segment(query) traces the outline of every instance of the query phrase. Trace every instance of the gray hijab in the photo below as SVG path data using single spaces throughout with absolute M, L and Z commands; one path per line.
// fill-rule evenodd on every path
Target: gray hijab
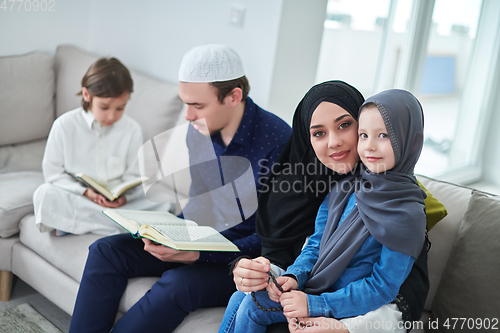
M 328 203 L 328 221 L 320 244 L 319 257 L 304 288 L 306 293 L 319 294 L 327 290 L 336 282 L 365 240 L 370 235 L 387 248 L 417 258 L 421 251 L 424 243 L 426 223 L 425 207 L 424 200 L 426 196 L 424 191 L 419 187 L 413 172 L 423 146 L 423 110 L 418 100 L 408 91 L 393 89 L 377 94 L 367 99 L 360 108 L 372 102 L 378 109 L 384 120 L 395 155 L 395 166 L 384 173 L 374 174 L 363 166 L 361 174 L 354 174 L 337 183 L 330 193 Z M 337 229 L 338 223 L 351 193 L 355 193 L 356 206 L 345 218 Z

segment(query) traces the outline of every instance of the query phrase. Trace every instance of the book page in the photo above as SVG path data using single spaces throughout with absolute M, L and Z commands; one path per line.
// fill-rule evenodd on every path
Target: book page
M 138 223 L 132 220 L 125 218 L 124 218 L 113 209 L 108 209 L 103 211 L 104 214 L 110 218 L 119 225 L 126 229 L 127 230 L 134 235 L 137 233 L 140 226 Z
M 187 242 L 208 242 L 223 243 L 227 242 L 227 239 L 214 229 L 210 227 L 188 226 L 169 226 L 155 225 L 151 227 L 158 231 L 161 234 L 168 237 L 174 241 Z
M 136 236 L 140 236 L 173 248 L 179 250 L 208 251 L 230 251 L 239 252 L 237 246 L 227 239 L 212 227 L 204 226 L 200 227 L 193 221 L 181 219 L 174 215 L 168 212 L 159 212 L 115 209 L 110 209 L 102 212 Z
M 118 197 L 125 192 L 134 187 L 139 185 L 143 182 L 149 179 L 147 178 L 149 177 L 140 177 L 124 182 L 120 183 L 109 188 L 109 191 L 116 197 Z
M 144 225 L 157 226 L 155 225 L 185 226 L 197 226 L 197 224 L 193 221 L 181 219 L 174 215 L 168 212 L 139 211 L 135 210 L 125 210 L 115 209 L 114 212 L 123 218 L 134 221 L 139 227 Z
M 239 252 L 239 248 L 230 241 L 214 229 L 210 227 L 190 226 L 175 226 L 157 225 L 152 227 L 145 225 L 140 228 L 139 232 L 142 236 L 178 250 L 205 251 L 224 251 Z
M 80 173 L 73 175 L 73 176 L 82 180 L 83 180 L 84 184 L 86 184 L 104 196 L 109 200 L 111 201 L 115 199 L 114 195 L 103 185 L 99 183 L 89 176 L 85 174 L 81 173 Z

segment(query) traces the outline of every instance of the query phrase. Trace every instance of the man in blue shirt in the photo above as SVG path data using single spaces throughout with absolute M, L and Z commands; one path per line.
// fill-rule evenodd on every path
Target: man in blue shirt
M 145 332 L 152 331 L 171 332 L 179 325 L 188 313 L 202 307 L 225 306 L 235 289 L 232 276 L 228 274 L 228 264 L 239 255 L 258 256 L 260 251 L 260 241 L 255 232 L 255 209 L 249 209 L 248 202 L 256 202 L 256 198 L 251 196 L 257 190 L 291 134 L 291 129 L 284 121 L 260 108 L 248 96 L 249 86 L 239 56 L 230 48 L 220 45 L 207 45 L 192 49 L 184 56 L 179 73 L 179 96 L 187 106 L 185 118 L 190 122 L 187 138 L 190 159 L 192 184 L 190 190 L 190 199 L 183 211 L 184 217 L 197 220 L 201 224 L 213 222 L 215 227 L 239 248 L 240 253 L 220 252 L 178 251 L 152 242 L 146 239 L 135 239 L 129 234 L 113 236 L 98 240 L 90 248 L 71 323 L 70 332 L 108 332 L 113 328 L 114 332 Z M 156 276 L 160 278 L 144 296 L 113 326 L 119 303 L 129 278 L 141 276 Z M 230 188 L 238 206 L 228 207 L 223 188 Z M 210 152 L 203 140 L 210 137 L 213 159 L 206 159 Z

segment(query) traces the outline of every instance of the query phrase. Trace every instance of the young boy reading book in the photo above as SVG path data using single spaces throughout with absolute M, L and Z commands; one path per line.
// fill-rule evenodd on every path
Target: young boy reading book
M 35 192 L 33 198 L 37 226 L 42 232 L 56 229 L 56 235 L 63 235 L 67 233 L 82 234 L 90 232 L 105 235 L 120 233 L 124 230 L 114 223 L 102 213 L 103 208 L 145 209 L 152 210 L 169 210 L 173 204 L 158 204 L 147 201 L 139 187 L 130 191 L 111 202 L 102 194 L 89 187 L 83 185 L 68 174 L 83 173 L 106 187 L 136 179 L 140 176 L 138 161 L 138 151 L 143 142 L 141 127 L 136 121 L 124 114 L 125 107 L 133 90 L 133 83 L 128 69 L 116 58 L 101 58 L 91 65 L 82 80 L 82 106 L 74 110 L 65 113 L 56 119 L 49 134 L 42 164 L 45 181 Z

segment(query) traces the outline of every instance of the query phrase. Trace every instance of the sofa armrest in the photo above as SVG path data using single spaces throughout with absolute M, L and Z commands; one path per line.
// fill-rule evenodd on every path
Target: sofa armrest
M 24 172 L 12 172 L 0 174 L 0 237 L 4 238 L 9 237 L 19 232 L 19 221 L 26 215 L 33 212 L 33 192 L 45 181 L 41 172 L 34 172 L 26 171 Z

